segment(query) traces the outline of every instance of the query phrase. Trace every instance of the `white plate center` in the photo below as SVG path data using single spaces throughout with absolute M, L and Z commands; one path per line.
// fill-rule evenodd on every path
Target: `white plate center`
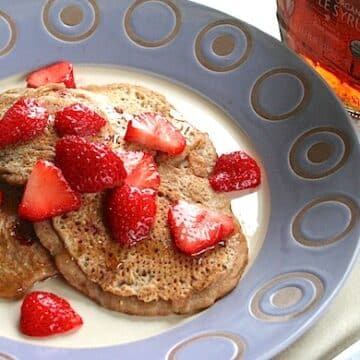
M 0 336 L 43 345 L 50 346 L 78 348 L 115 345 L 143 339 L 150 336 L 156 335 L 192 319 L 194 317 L 176 316 L 149 318 L 124 315 L 104 309 L 73 289 L 63 281 L 52 279 L 36 285 L 36 289 L 51 291 L 67 299 L 84 319 L 84 326 L 75 333 L 48 339 L 34 340 L 22 337 L 17 328 L 21 302 L 0 301 L 0 316 L 2 323 L 0 330 Z M 216 106 L 190 90 L 163 79 L 146 74 L 116 67 L 97 67 L 77 66 L 75 72 L 78 86 L 93 84 L 104 84 L 124 82 L 148 87 L 163 94 L 184 118 L 199 129 L 208 133 L 217 150 L 218 154 L 230 152 L 242 149 L 261 162 L 253 145 L 228 116 Z M 270 198 L 265 175 L 263 170 L 263 183 L 258 191 L 241 196 L 233 197 L 232 206 L 234 213 L 238 218 L 248 239 L 250 251 L 250 264 L 252 263 L 262 245 L 269 218 Z M 24 77 L 20 76 L 0 81 L 0 91 L 12 88 L 25 86 Z

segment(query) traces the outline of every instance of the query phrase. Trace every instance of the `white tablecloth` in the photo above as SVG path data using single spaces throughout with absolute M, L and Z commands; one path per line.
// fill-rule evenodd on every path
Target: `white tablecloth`
M 360 259 L 358 259 L 355 267 L 343 287 L 320 320 L 302 337 L 285 351 L 274 359 L 278 360 L 328 360 L 332 359 L 344 349 L 360 338 Z M 279 39 L 280 37 L 276 17 L 276 0 L 195 0 L 197 2 L 219 10 L 239 18 L 253 25 L 267 33 Z M 360 359 L 360 355 L 355 359 Z

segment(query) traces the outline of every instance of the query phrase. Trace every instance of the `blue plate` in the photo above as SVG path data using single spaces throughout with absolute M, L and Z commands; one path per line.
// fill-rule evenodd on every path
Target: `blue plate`
M 225 112 L 251 141 L 264 166 L 270 194 L 270 219 L 261 251 L 237 288 L 229 295 L 201 314 L 162 334 L 119 345 L 78 349 L 60 346 L 48 346 L 41 341 L 15 340 L 6 336 L 0 337 L 0 359 L 115 359 L 221 359 L 239 358 L 255 360 L 269 358 L 292 343 L 316 321 L 344 282 L 359 251 L 360 151 L 356 135 L 340 103 L 316 74 L 277 41 L 249 25 L 222 13 L 184 0 L 102 0 L 2 0 L 0 6 L 0 77 L 4 79 L 65 58 L 76 64 L 119 66 L 156 75 L 186 87 L 208 99 Z

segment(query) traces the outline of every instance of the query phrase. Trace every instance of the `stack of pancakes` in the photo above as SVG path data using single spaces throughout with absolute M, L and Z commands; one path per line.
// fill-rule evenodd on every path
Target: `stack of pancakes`
M 93 109 L 109 122 L 97 136 L 96 140 L 106 143 L 114 149 L 142 149 L 137 145 L 124 143 L 123 138 L 130 115 L 146 112 L 154 112 L 162 114 L 180 130 L 186 138 L 187 144 L 185 151 L 177 156 L 154 153 L 161 178 L 161 183 L 156 201 L 157 205 L 157 215 L 149 238 L 132 247 L 123 247 L 112 239 L 103 221 L 103 200 L 105 193 L 82 194 L 82 206 L 79 210 L 33 224 L 38 239 L 31 244 L 24 244 L 18 240 L 13 229 L 17 220 L 16 211 L 22 190 L 35 163 L 40 159 L 53 161 L 55 153 L 55 145 L 58 138 L 52 126 L 53 116 L 45 133 L 26 143 L 0 150 L 0 177 L 3 183 L 2 189 L 5 194 L 4 204 L 0 210 L 0 298 L 18 298 L 31 288 L 34 282 L 52 276 L 58 272 L 67 282 L 87 296 L 107 308 L 125 313 L 143 315 L 164 315 L 172 313 L 191 313 L 207 307 L 234 288 L 243 272 L 248 260 L 247 242 L 235 217 L 236 232 L 225 242 L 199 256 L 189 256 L 180 252 L 173 243 L 167 222 L 169 206 L 180 199 L 232 216 L 229 198 L 213 191 L 209 185 L 208 178 L 217 158 L 216 152 L 207 134 L 201 132 L 190 125 L 173 117 L 174 109 L 163 96 L 143 87 L 121 84 L 68 89 L 61 85 L 52 84 L 35 89 L 17 89 L 8 91 L 0 95 L 0 119 L 12 104 L 22 97 L 36 98 L 52 114 L 66 106 L 76 103 L 81 103 Z

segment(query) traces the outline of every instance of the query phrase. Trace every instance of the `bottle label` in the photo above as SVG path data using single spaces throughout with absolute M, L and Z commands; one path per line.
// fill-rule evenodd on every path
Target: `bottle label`
M 321 60 L 327 60 L 334 67 L 338 67 L 350 75 L 353 64 L 354 58 L 359 57 L 359 53 L 353 51 L 351 44 L 354 41 L 360 40 L 360 0 L 306 0 L 298 1 L 288 0 L 283 2 L 283 7 L 291 22 L 290 28 L 301 41 L 301 44 L 297 44 L 297 48 L 304 47 L 298 51 L 304 50 L 308 55 L 315 55 Z M 292 15 L 288 12 L 291 10 Z
M 347 106 L 360 112 L 360 0 L 278 0 L 278 16 L 284 39 L 288 46 L 304 57 L 328 82 Z
M 358 1 L 340 0 L 317 0 L 318 6 L 325 11 L 324 12 L 325 18 L 330 15 L 330 16 L 334 16 L 339 19 L 342 24 L 355 30 L 360 32 L 360 5 Z

